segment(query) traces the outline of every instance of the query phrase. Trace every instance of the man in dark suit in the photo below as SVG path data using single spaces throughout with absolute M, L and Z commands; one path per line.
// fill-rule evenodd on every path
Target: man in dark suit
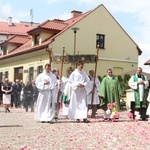
M 22 85 L 20 83 L 18 79 L 16 79 L 16 81 L 14 85 L 13 84 L 14 94 L 14 101 L 16 109 L 17 107 L 21 107 L 21 105 L 20 94 L 22 89 Z
M 32 80 L 33 93 L 33 104 L 35 104 L 37 100 L 38 94 L 39 92 L 35 84 L 35 80 Z
M 28 81 L 24 87 L 23 91 L 24 93 L 25 107 L 27 113 L 28 111 L 28 107 L 31 107 L 31 112 L 34 112 L 33 103 L 33 88 L 32 84 Z

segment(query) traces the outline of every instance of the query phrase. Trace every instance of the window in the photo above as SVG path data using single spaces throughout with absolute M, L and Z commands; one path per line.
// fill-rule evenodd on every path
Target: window
M 34 41 L 34 45 L 39 45 L 39 43 L 40 35 L 38 33 L 36 36 L 35 34 Z
M 5 71 L 5 79 L 8 78 L 8 71 Z
M 3 49 L 3 55 L 7 55 L 7 48 L 6 45 Z
M 17 67 L 19 68 L 14 68 L 14 82 L 16 79 L 23 80 L 23 67 Z
M 3 78 L 3 72 L 0 72 L 0 82 L 2 82 Z
M 39 74 L 43 72 L 43 66 L 38 66 L 37 69 L 37 74 Z
M 34 77 L 34 67 L 30 67 L 29 70 L 29 81 L 32 81 Z
M 96 37 L 96 48 L 99 44 L 99 48 L 103 48 L 104 49 L 105 35 L 99 34 L 97 34 Z

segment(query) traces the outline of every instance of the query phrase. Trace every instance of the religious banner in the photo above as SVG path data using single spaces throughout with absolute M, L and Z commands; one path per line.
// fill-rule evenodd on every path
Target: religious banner
M 80 55 L 65 55 L 64 58 L 64 63 L 68 63 L 75 64 L 80 61 L 82 61 L 84 63 L 95 63 L 96 61 L 96 55 L 87 55 L 89 54 L 85 55 L 87 54 L 84 54 Z M 62 59 L 62 55 L 53 55 L 53 62 L 56 63 L 61 63 Z
M 52 60 L 54 63 L 61 63 L 62 59 L 62 55 L 53 55 Z
M 67 55 L 65 56 L 64 57 L 64 58 L 61 56 L 63 55 L 53 55 L 52 59 L 53 63 L 54 63 L 58 64 L 62 62 L 62 57 L 64 60 L 63 59 L 63 63 L 66 63 L 64 64 L 68 63 L 68 59 Z

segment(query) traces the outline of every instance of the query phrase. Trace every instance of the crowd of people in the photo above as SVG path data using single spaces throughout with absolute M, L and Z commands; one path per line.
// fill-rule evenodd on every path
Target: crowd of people
M 69 67 L 66 71 L 66 75 L 60 77 L 58 68 L 51 69 L 51 64 L 46 64 L 43 72 L 38 75 L 35 81 L 34 80 L 31 82 L 29 81 L 24 84 L 17 79 L 15 83 L 12 84 L 8 79 L 5 79 L 5 83 L 1 83 L 1 88 L 3 103 L 5 106 L 5 112 L 10 112 L 9 106 L 13 107 L 13 104 L 16 108 L 23 106 L 27 112 L 29 107 L 31 108 L 31 112 L 34 112 L 34 104 L 36 103 L 35 115 L 35 119 L 43 123 L 51 123 L 52 125 L 54 119 L 58 120 L 60 116 L 60 108 L 62 108 L 62 114 L 68 119 L 73 119 L 78 123 L 80 122 L 89 123 L 88 116 L 88 112 L 91 108 L 91 118 L 95 118 L 98 106 L 104 111 L 104 120 L 112 120 L 111 115 L 108 111 L 110 104 L 115 104 L 115 108 L 116 112 L 120 112 L 120 99 L 122 95 L 122 90 L 118 78 L 114 75 L 112 69 L 107 69 L 107 75 L 102 79 L 101 84 L 95 74 L 94 70 L 90 70 L 88 75 L 83 69 L 84 65 L 82 62 L 78 62 L 75 69 Z M 147 120 L 147 116 L 150 115 L 150 105 L 148 108 L 148 100 L 150 103 L 150 95 L 148 91 L 149 83 L 146 76 L 142 75 L 142 68 L 138 67 L 134 75 L 132 75 L 128 83 L 131 89 L 131 112 L 133 116 L 133 121 L 136 117 L 136 112 L 139 112 L 140 117 L 143 121 Z M 116 118 L 114 119 L 119 119 L 119 114 Z
M 108 104 L 115 104 L 116 113 L 120 111 L 120 99 L 122 95 L 122 90 L 118 78 L 113 74 L 112 69 L 107 69 L 107 74 L 102 80 L 100 84 L 99 79 L 95 77 L 95 73 L 94 70 L 90 70 L 88 76 L 83 70 L 84 65 L 82 62 L 78 62 L 75 69 L 69 67 L 66 72 L 66 75 L 60 79 L 59 74 L 59 70 L 55 68 L 55 69 L 51 70 L 50 64 L 46 64 L 44 72 L 40 74 L 37 78 L 35 83 L 39 91 L 39 95 L 37 101 L 35 119 L 44 123 L 45 122 L 53 123 L 53 119 L 59 119 L 59 112 L 61 101 L 62 103 L 62 114 L 66 116 L 66 118 L 76 120 L 77 123 L 81 122 L 81 120 L 85 123 L 89 123 L 87 114 L 89 109 L 92 109 L 91 118 L 95 118 L 97 107 L 98 106 L 104 110 L 104 120 L 112 120 L 111 115 L 107 113 L 108 108 Z M 142 68 L 138 67 L 136 72 L 129 81 L 129 85 L 132 89 L 131 96 L 132 94 L 131 103 L 131 112 L 133 115 L 133 119 L 135 119 L 135 111 L 138 111 L 143 121 L 147 120 L 148 110 L 147 111 L 148 89 L 149 83 L 146 76 L 142 75 Z M 116 119 L 119 119 L 119 116 L 116 116 Z
M 34 105 L 38 96 L 38 90 L 36 86 L 35 87 L 35 82 L 33 79 L 32 82 L 28 81 L 27 80 L 26 84 L 25 84 L 17 79 L 16 80 L 14 83 L 8 80 L 10 79 L 6 78 L 4 82 L 5 83 L 1 83 L 0 93 L 1 97 L 1 102 L 5 107 L 5 113 L 10 112 L 10 107 L 20 108 L 21 107 L 25 108 L 26 113 L 27 112 L 29 107 L 31 108 L 31 112 L 34 112 Z

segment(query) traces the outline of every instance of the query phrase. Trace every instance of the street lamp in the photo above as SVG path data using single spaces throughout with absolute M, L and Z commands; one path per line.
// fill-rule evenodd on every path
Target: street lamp
M 74 56 L 76 53 L 76 34 L 79 29 L 80 28 L 74 27 L 70 29 L 72 29 L 73 30 L 74 34 Z

